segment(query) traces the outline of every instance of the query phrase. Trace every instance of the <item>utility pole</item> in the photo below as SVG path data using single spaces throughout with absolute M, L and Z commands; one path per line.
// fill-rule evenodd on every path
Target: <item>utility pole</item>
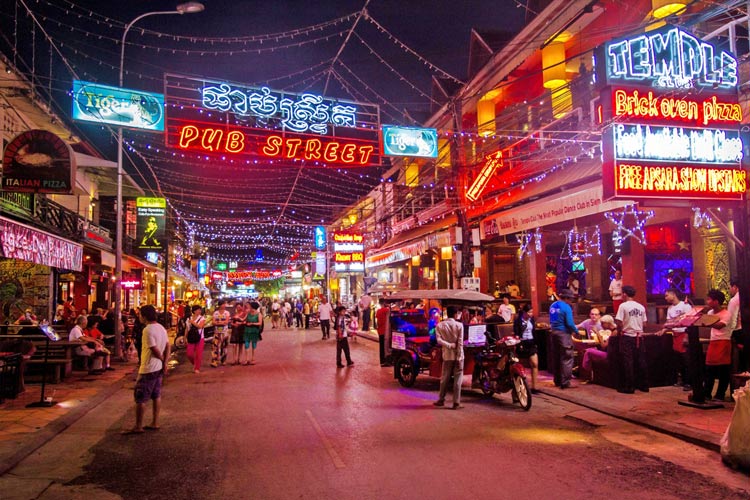
M 451 161 L 452 179 L 454 183 L 454 191 L 453 196 L 455 197 L 457 221 L 457 240 L 460 233 L 460 242 L 456 246 L 460 248 L 460 255 L 455 256 L 456 268 L 455 273 L 458 282 L 453 284 L 456 289 L 460 283 L 460 278 L 471 276 L 473 272 L 473 267 L 471 260 L 470 232 L 466 215 L 466 208 L 462 200 L 462 196 L 460 192 L 460 179 L 461 168 L 465 163 L 465 155 L 463 149 L 463 145 L 458 132 L 462 128 L 461 117 L 461 105 L 460 101 L 457 97 L 452 104 L 454 128 L 454 132 L 451 150 Z

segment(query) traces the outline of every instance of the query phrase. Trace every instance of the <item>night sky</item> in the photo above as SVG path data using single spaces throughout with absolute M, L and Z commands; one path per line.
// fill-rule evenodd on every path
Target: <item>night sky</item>
M 265 84 L 273 89 L 322 94 L 328 81 L 326 96 L 379 104 L 383 123 L 411 124 L 404 110 L 418 121 L 428 117 L 431 76 L 445 76 L 402 48 L 396 38 L 441 70 L 461 80 L 466 81 L 470 30 L 518 31 L 530 13 L 517 0 L 425 1 L 372 0 L 366 9 L 372 20 L 362 17 L 333 69 L 343 82 L 327 73 L 356 17 L 365 0 L 343 0 L 319 2 L 285 0 L 264 2 L 252 1 L 207 0 L 203 13 L 153 16 L 140 20 L 127 35 L 124 87 L 161 92 L 164 85 L 163 73 L 175 73 L 255 85 Z M 303 250 L 313 224 L 327 223 L 345 207 L 378 184 L 384 167 L 347 170 L 281 164 L 244 168 L 215 161 L 201 162 L 176 159 L 165 146 L 163 137 L 126 130 L 133 161 L 125 166 L 134 178 L 144 177 L 150 189 L 168 196 L 184 218 L 194 224 L 197 238 L 210 246 L 215 253 L 241 257 L 263 247 L 270 260 L 282 261 L 296 250 Z M 0 12 L 0 50 L 29 76 L 51 91 L 62 114 L 69 114 L 72 75 L 68 65 L 84 80 L 117 85 L 120 40 L 125 24 L 144 12 L 175 9 L 176 2 L 158 1 L 120 2 L 44 0 L 25 2 L 64 57 L 67 65 L 33 24 L 22 2 L 5 1 Z M 112 160 L 117 151 L 110 132 L 99 126 L 77 123 L 78 132 Z

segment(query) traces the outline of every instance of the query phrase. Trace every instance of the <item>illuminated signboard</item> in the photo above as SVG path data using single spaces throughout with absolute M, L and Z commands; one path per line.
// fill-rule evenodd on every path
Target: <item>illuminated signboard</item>
M 318 250 L 322 250 L 326 248 L 326 231 L 324 226 L 317 226 L 314 228 L 314 232 L 315 248 Z
M 621 120 L 631 120 L 667 123 L 681 122 L 688 125 L 707 126 L 719 126 L 729 124 L 741 124 L 743 115 L 741 105 L 722 95 L 702 95 L 695 97 L 650 91 L 640 91 L 636 89 L 614 89 L 611 94 L 611 101 L 604 102 L 612 107 L 607 109 L 607 114 Z
M 238 262 L 236 261 L 230 261 L 228 264 L 229 269 L 237 269 L 238 266 Z
M 388 156 L 402 156 L 436 158 L 438 155 L 438 145 L 437 130 L 430 128 L 412 128 L 387 125 L 383 125 L 382 129 L 383 147 L 384 154 Z
M 214 262 L 213 263 L 213 268 L 219 271 L 225 271 L 229 268 L 227 262 L 221 261 L 216 261 Z
M 707 88 L 734 91 L 738 82 L 738 60 L 730 53 L 713 44 L 700 40 L 682 29 L 669 25 L 642 35 L 612 41 L 605 44 L 596 51 L 596 81 L 603 86 L 616 83 L 661 88 Z
M 146 252 L 145 257 L 146 260 L 151 263 L 156 264 L 159 262 L 159 253 L 157 252 Z
M 167 110 L 166 142 L 171 147 L 226 161 L 248 163 L 262 161 L 302 162 L 322 166 L 372 166 L 380 164 L 379 139 L 379 109 L 376 105 L 326 98 L 313 94 L 296 94 L 271 90 L 267 87 L 255 88 L 232 83 L 172 75 L 165 75 Z
M 73 80 L 73 104 L 72 117 L 76 120 L 108 124 L 119 126 L 156 131 L 164 131 L 164 96 L 160 94 L 103 85 L 77 80 Z
M 81 271 L 83 262 L 83 246 L 67 240 L 13 221 L 0 217 L 0 256 L 9 259 L 14 259 L 72 271 Z
M 156 250 L 163 250 L 165 245 L 166 203 L 166 198 L 142 197 L 136 199 L 137 220 L 136 235 L 136 244 L 138 249 L 151 251 Z
M 690 128 L 627 124 L 616 124 L 610 127 L 615 151 L 615 159 L 622 160 L 676 161 L 709 164 L 737 164 L 742 160 L 743 154 L 742 141 L 737 130 L 696 129 Z
M 139 290 L 143 289 L 143 285 L 142 278 L 135 274 L 123 274 L 122 279 L 120 284 L 123 289 L 130 290 Z
M 334 249 L 333 258 L 334 270 L 344 272 L 360 272 L 364 271 L 365 256 L 364 249 L 364 238 L 362 233 L 348 232 L 337 232 L 333 234 Z
M 283 273 L 279 270 L 275 270 L 273 271 L 236 271 L 227 273 L 227 279 L 230 281 L 259 280 L 261 281 L 281 278 Z
M 490 179 L 494 174 L 497 169 L 503 166 L 503 160 L 502 151 L 497 152 L 486 156 L 486 161 L 479 174 L 467 191 L 466 198 L 471 201 L 476 201 L 484 190 Z
M 207 272 L 207 264 L 206 260 L 201 259 L 197 261 L 197 273 L 199 277 L 205 275 Z
M 6 145 L 2 158 L 2 190 L 6 192 L 31 192 L 57 194 L 72 194 L 76 172 L 76 158 L 74 152 L 68 143 L 52 132 L 44 130 L 26 130 L 15 137 Z
M 224 276 L 224 274 L 220 272 L 212 272 L 211 275 L 210 274 L 212 280 L 217 281 L 223 280 Z

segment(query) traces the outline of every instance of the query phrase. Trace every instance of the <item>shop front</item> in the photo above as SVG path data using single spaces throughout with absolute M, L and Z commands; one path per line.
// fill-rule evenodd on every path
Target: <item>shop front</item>
M 57 291 L 57 277 L 61 275 L 72 277 L 69 281 L 64 281 L 65 298 L 72 296 L 77 300 L 74 273 L 81 273 L 83 269 L 83 246 L 78 244 L 0 216 L 0 234 L 2 255 L 0 255 L 0 321 L 6 323 L 15 321 L 27 308 L 31 308 L 37 318 L 52 320 L 54 312 L 54 298 Z

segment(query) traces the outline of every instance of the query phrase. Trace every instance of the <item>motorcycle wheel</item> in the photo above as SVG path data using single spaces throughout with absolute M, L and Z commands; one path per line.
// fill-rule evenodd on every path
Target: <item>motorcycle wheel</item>
M 185 349 L 187 342 L 186 343 L 186 338 L 184 335 L 175 337 L 173 344 L 175 348 L 180 349 Z
M 417 376 L 416 369 L 412 357 L 408 355 L 402 355 L 397 361 L 394 368 L 396 376 L 400 384 L 404 387 L 410 387 L 414 385 Z
M 490 380 L 488 370 L 482 369 L 479 375 L 479 386 L 484 396 L 488 397 L 492 397 L 494 395 L 494 391 L 490 389 Z
M 532 403 L 532 397 L 526 378 L 516 374 L 513 378 L 513 387 L 514 399 L 516 399 L 521 407 L 526 411 L 530 410 Z

